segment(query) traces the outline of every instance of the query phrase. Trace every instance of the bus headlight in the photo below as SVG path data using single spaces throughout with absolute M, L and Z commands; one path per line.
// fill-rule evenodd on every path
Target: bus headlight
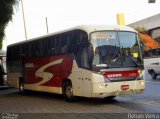
M 100 88 L 104 88 L 108 86 L 108 84 L 100 84 L 99 86 Z

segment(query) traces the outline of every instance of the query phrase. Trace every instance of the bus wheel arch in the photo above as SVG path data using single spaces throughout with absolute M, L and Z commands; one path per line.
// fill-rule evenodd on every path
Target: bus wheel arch
M 64 79 L 62 83 L 62 93 L 64 96 L 66 100 L 67 101 L 72 102 L 76 101 L 76 98 L 73 94 L 73 90 L 72 83 L 70 79 Z

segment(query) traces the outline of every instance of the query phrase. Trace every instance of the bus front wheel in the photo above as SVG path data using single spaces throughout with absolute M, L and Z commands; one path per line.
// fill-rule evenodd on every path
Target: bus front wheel
M 65 82 L 63 86 L 64 89 L 63 94 L 65 97 L 66 101 L 72 102 L 76 101 L 76 97 L 73 95 L 73 91 L 72 84 L 69 82 Z

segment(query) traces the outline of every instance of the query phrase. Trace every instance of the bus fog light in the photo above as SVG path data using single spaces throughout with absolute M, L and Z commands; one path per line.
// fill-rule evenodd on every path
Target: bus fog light
M 144 81 L 140 81 L 140 84 L 143 85 L 144 85 Z

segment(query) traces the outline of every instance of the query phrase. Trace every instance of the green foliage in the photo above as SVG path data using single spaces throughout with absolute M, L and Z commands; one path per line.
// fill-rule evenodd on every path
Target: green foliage
M 16 5 L 17 5 L 19 1 L 17 0 L 0 0 L 0 49 L 2 49 L 2 43 L 5 36 L 5 29 L 7 25 L 9 22 L 10 21 L 12 20 L 12 17 L 14 13 L 14 7 L 16 7 Z

